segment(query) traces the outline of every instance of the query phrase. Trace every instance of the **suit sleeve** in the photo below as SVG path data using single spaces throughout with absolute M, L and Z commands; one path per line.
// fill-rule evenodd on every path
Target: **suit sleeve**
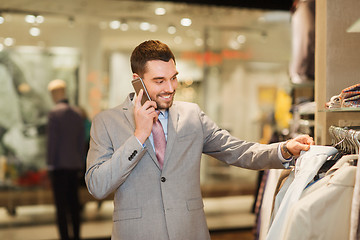
M 203 152 L 228 164 L 250 169 L 259 170 L 273 168 L 283 169 L 284 166 L 278 156 L 278 143 L 272 144 L 261 144 L 240 140 L 232 136 L 229 132 L 218 127 L 204 112 L 200 111 L 199 116 L 201 122 L 202 122 L 204 137 L 204 143 Z
M 115 149 L 111 140 L 110 133 L 109 131 L 117 131 L 121 135 L 121 129 L 108 129 L 100 114 L 94 118 L 90 134 L 90 147 L 87 158 L 87 170 L 85 175 L 85 179 L 88 190 L 95 198 L 102 199 L 106 197 L 121 185 L 126 179 L 136 165 L 140 160 L 146 151 L 139 143 L 135 136 L 129 134 L 129 138 L 127 138 L 119 148 Z

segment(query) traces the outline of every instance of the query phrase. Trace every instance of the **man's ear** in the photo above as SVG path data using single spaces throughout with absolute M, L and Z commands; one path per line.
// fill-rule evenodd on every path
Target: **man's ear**
M 137 73 L 133 73 L 133 79 L 139 78 L 139 75 Z

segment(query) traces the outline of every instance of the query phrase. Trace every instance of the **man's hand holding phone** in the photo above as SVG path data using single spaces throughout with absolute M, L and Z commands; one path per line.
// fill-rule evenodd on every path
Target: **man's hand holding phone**
M 158 114 L 154 111 L 157 107 L 156 102 L 152 101 L 146 101 L 142 106 L 141 104 L 141 100 L 143 96 L 144 92 L 141 88 L 135 100 L 134 112 L 135 124 L 135 130 L 134 134 L 141 143 L 143 144 L 150 135 L 152 130 L 153 122 L 157 120 L 158 116 Z

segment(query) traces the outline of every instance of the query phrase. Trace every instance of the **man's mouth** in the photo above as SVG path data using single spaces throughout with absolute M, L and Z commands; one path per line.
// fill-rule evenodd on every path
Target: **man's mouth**
M 165 100 L 170 100 L 172 98 L 173 94 L 168 94 L 166 95 L 159 95 L 159 97 Z

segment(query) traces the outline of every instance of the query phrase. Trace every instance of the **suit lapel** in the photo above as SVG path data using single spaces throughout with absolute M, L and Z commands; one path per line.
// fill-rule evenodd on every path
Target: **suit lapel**
M 134 131 L 135 131 L 134 111 L 134 105 L 132 102 L 132 100 L 134 96 L 133 92 L 132 94 L 129 95 L 122 108 L 126 118 L 129 123 Z M 158 161 L 149 138 L 147 138 L 145 142 L 145 143 L 147 150 L 147 151 L 152 159 L 159 168 L 160 168 Z
M 134 97 L 134 94 L 130 94 L 124 103 L 122 107 L 123 111 L 128 122 L 131 126 L 134 131 L 135 129 L 134 112 L 134 106 L 132 102 L 132 98 Z
M 172 148 L 175 142 L 177 130 L 178 122 L 178 110 L 176 106 L 176 103 L 174 103 L 172 107 L 169 108 L 168 128 L 168 132 L 166 148 L 163 168 L 165 168 L 169 160 L 169 157 L 172 150 Z

